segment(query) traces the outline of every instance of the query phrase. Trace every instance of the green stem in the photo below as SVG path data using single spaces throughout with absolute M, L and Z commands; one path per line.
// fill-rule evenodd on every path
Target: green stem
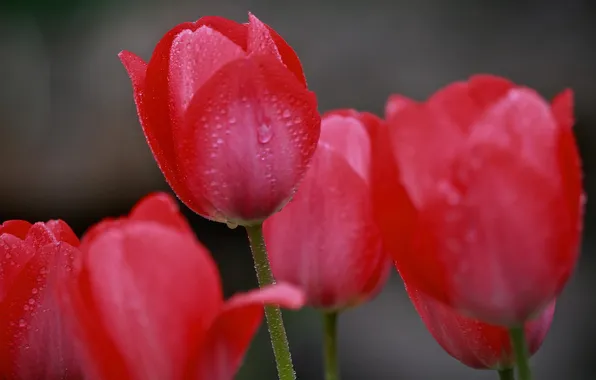
M 339 368 L 337 356 L 337 325 L 338 313 L 336 312 L 323 313 L 324 333 L 324 352 L 325 374 L 325 380 L 339 380 Z
M 516 365 L 518 370 L 519 380 L 531 380 L 532 378 L 531 370 L 529 364 L 529 354 L 525 337 L 524 326 L 514 327 L 510 328 L 509 332 L 514 353 L 516 361 Z
M 509 369 L 504 369 L 498 370 L 499 378 L 501 380 L 515 380 L 514 371 L 513 367 Z
M 267 322 L 272 346 L 277 367 L 279 380 L 295 380 L 296 378 L 286 333 L 280 308 L 275 306 L 265 306 L 265 314 Z M 262 224 L 251 226 L 246 226 L 254 261 L 254 265 L 260 287 L 274 284 L 275 280 L 272 273 L 263 235 Z

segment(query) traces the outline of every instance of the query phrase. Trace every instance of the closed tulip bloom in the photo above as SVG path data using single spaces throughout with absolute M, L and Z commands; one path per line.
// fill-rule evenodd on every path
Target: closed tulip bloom
M 293 200 L 281 211 L 264 222 L 264 233 L 275 278 L 298 286 L 306 292 L 308 304 L 315 307 L 330 310 L 336 310 L 356 305 L 370 298 L 381 288 L 388 276 L 391 264 L 382 246 L 380 234 L 373 218 L 370 188 L 370 159 L 371 149 L 368 128 L 379 128 L 382 121 L 374 115 L 348 110 L 329 112 L 323 117 L 320 141 L 309 170 Z
M 195 212 L 209 219 L 225 223 L 247 225 L 261 222 L 283 206 L 291 196 L 305 172 L 316 146 L 320 131 L 320 122 L 315 95 L 309 91 L 299 59 L 290 46 L 272 29 L 250 14 L 248 24 L 242 24 L 220 17 L 211 16 L 177 25 L 159 41 L 148 64 L 131 52 L 123 51 L 119 56 L 131 79 L 140 122 L 156 161 L 167 181 L 180 199 Z
M 466 315 L 495 325 L 514 326 L 534 317 L 555 299 L 567 282 L 577 262 L 582 222 L 583 197 L 580 162 L 573 134 L 572 93 L 568 90 L 561 93 L 549 104 L 533 90 L 516 85 L 502 78 L 482 74 L 464 82 L 456 82 L 439 91 L 424 103 L 418 103 L 400 96 L 392 96 L 387 105 L 387 142 L 377 139 L 379 154 L 374 158 L 375 209 L 385 240 L 406 283 Z M 409 201 L 395 204 L 394 195 L 406 192 Z
M 62 280 L 72 274 L 72 262 L 78 254 L 79 240 L 65 222 L 58 220 L 32 224 L 17 219 L 0 224 L 0 378 L 7 380 L 37 380 L 82 379 L 71 336 L 60 312 L 56 296 L 56 290 Z
M 500 370 L 513 368 L 515 359 L 508 330 L 504 327 L 491 325 L 463 316 L 453 309 L 418 291 L 406 286 L 409 295 L 422 320 L 431 334 L 443 349 L 453 357 L 471 368 Z M 525 335 L 530 355 L 535 354 L 541 346 L 551 325 L 555 310 L 555 303 L 554 301 L 534 319 L 525 323 Z
M 128 217 L 101 222 L 86 234 L 81 245 L 82 259 L 75 268 L 76 277 L 61 289 L 63 306 L 73 325 L 73 330 L 81 348 L 85 373 L 88 379 L 124 379 L 139 380 L 160 379 L 231 380 L 241 364 L 243 356 L 262 320 L 263 304 L 276 304 L 296 308 L 303 303 L 303 294 L 291 286 L 281 284 L 251 292 L 239 294 L 224 303 L 218 270 L 206 249 L 200 244 L 179 212 L 173 199 L 163 193 L 146 197 L 132 211 Z

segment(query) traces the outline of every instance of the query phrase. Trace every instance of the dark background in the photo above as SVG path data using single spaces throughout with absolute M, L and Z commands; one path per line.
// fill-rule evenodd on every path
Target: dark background
M 215 14 L 245 22 L 249 10 L 284 36 L 300 55 L 311 88 L 318 93 L 321 112 L 340 107 L 352 107 L 381 114 L 388 94 L 398 92 L 421 100 L 443 85 L 479 72 L 500 74 L 539 90 L 548 99 L 567 86 L 575 89 L 578 121 L 576 131 L 585 166 L 588 208 L 582 258 L 576 274 L 561 297 L 553 326 L 540 352 L 534 357 L 536 379 L 595 379 L 596 351 L 594 238 L 594 209 L 590 198 L 594 194 L 596 137 L 596 5 L 586 0 L 553 1 L 471 0 L 364 1 L 342 0 L 234 0 L 106 0 L 0 0 L 0 219 L 21 218 L 31 221 L 64 218 L 79 234 L 104 216 L 125 214 L 138 198 L 150 191 L 168 189 L 147 148 L 135 113 L 130 82 L 116 55 L 124 48 L 148 59 L 160 36 L 177 23 Z M 396 276 L 375 301 L 342 315 L 340 322 L 340 344 L 343 379 L 496 379 L 496 373 L 468 369 L 443 352 L 423 326 L 407 298 Z M 242 229 L 230 230 L 224 225 L 211 223 L 187 212 L 201 240 L 211 249 L 221 269 L 227 295 L 256 286 L 249 250 Z M 285 314 L 299 379 L 322 380 L 319 315 L 311 310 Z M 276 378 L 264 327 L 249 353 L 238 379 L 263 380 Z

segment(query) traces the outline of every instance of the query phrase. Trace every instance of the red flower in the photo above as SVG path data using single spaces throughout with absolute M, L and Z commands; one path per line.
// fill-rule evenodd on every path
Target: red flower
M 63 221 L 57 220 L 32 225 L 26 221 L 12 220 L 0 225 L 0 379 L 21 379 L 30 380 L 77 379 L 81 377 L 71 338 L 66 326 L 62 321 L 55 295 L 55 289 L 65 276 L 71 275 L 71 267 L 74 256 L 79 254 L 77 247 L 80 243 L 72 231 Z
M 570 276 L 578 258 L 583 203 L 580 162 L 572 131 L 572 93 L 564 91 L 549 105 L 534 91 L 494 76 L 474 76 L 467 82 L 456 82 L 439 91 L 423 104 L 398 96 L 391 97 L 387 105 L 388 131 L 382 131 L 374 138 L 378 153 L 374 159 L 375 209 L 385 240 L 406 283 L 465 314 L 486 322 L 501 325 L 519 324 L 542 310 L 559 294 Z
M 303 296 L 297 289 L 283 284 L 235 296 L 224 303 L 218 271 L 207 250 L 196 239 L 187 223 L 179 213 L 175 201 L 164 193 L 144 198 L 126 218 L 101 222 L 87 233 L 81 245 L 82 258 L 75 277 L 62 291 L 65 311 L 70 315 L 83 352 L 86 376 L 97 379 L 172 379 L 229 380 L 233 378 L 252 339 L 262 320 L 263 303 L 276 304 L 294 308 L 302 306 Z
M 371 150 L 367 129 L 379 127 L 382 121 L 377 117 L 367 113 L 360 114 L 352 110 L 343 110 L 329 113 L 323 117 L 320 140 L 309 170 L 292 201 L 281 211 L 264 222 L 264 233 L 275 278 L 300 286 L 306 292 L 308 301 L 312 306 L 328 309 L 341 309 L 364 301 L 380 290 L 388 276 L 391 264 L 381 244 L 381 237 L 373 218 L 370 188 L 370 174 L 369 170 Z
M 292 48 L 271 28 L 249 13 L 249 24 L 241 24 L 219 17 L 211 16 L 178 25 L 167 33 L 157 45 L 148 64 L 130 52 L 124 51 L 119 55 L 132 80 L 137 111 L 147 140 L 156 160 L 166 179 L 178 196 L 190 208 L 208 219 L 236 224 L 248 224 L 262 221 L 283 206 L 295 190 L 315 150 L 320 131 L 320 124 L 315 95 L 308 90 L 300 62 Z
M 507 369 L 514 367 L 515 359 L 508 330 L 504 327 L 489 325 L 463 316 L 451 308 L 420 292 L 406 286 L 409 296 L 427 328 L 440 346 L 453 357 L 469 367 L 477 369 Z M 555 300 L 536 318 L 525 323 L 525 335 L 530 355 L 535 354 L 541 346 L 551 325 L 555 310 Z

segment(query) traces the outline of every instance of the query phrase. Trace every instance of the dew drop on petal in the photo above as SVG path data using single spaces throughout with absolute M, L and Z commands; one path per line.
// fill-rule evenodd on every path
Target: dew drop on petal
M 452 184 L 445 180 L 443 180 L 438 183 L 437 188 L 440 193 L 444 196 L 448 204 L 453 206 L 459 204 L 461 201 L 461 194 Z
M 259 142 L 263 144 L 264 144 L 268 143 L 271 139 L 273 135 L 273 131 L 270 125 L 264 123 L 257 127 L 257 137 Z

